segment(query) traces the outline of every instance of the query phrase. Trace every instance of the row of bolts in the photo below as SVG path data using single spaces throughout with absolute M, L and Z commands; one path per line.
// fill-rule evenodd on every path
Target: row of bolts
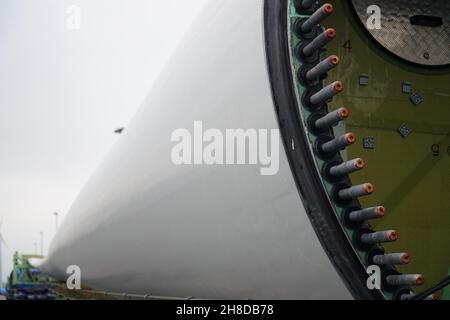
M 300 58 L 311 57 L 334 39 L 337 33 L 334 29 L 330 28 L 317 35 L 308 45 L 297 47 L 297 54 Z M 325 4 L 318 9 L 306 20 L 295 26 L 297 33 L 301 35 L 310 33 L 324 20 L 333 13 L 334 9 L 331 4 Z M 314 83 L 340 64 L 340 59 L 335 55 L 331 55 L 308 71 L 305 76 L 306 82 Z M 320 152 L 327 154 L 332 154 L 344 149 L 356 142 L 356 136 L 352 133 L 348 133 L 333 139 L 318 146 Z M 345 89 L 341 81 L 335 81 L 309 97 L 311 105 L 320 105 L 329 101 Z M 315 129 L 324 130 L 335 126 L 349 117 L 349 110 L 344 107 L 329 113 L 314 122 Z M 374 245 L 382 243 L 393 242 L 398 239 L 398 233 L 393 230 L 361 234 L 360 242 L 366 245 Z M 343 177 L 364 168 L 366 163 L 361 159 L 354 159 L 329 168 L 329 174 L 336 178 Z M 359 223 L 369 220 L 385 217 L 386 209 L 381 206 L 350 212 L 349 219 L 353 222 Z M 373 184 L 368 183 L 343 189 L 338 192 L 338 197 L 343 200 L 351 200 L 372 194 L 374 190 Z M 405 274 L 401 275 L 388 275 L 385 282 L 391 286 L 403 286 L 420 285 L 424 284 L 424 277 L 419 274 Z M 404 265 L 410 263 L 410 255 L 406 253 L 390 253 L 392 254 L 375 255 L 372 260 L 376 265 Z M 314 0 L 294 1 L 298 11 L 309 10 L 318 2 Z M 411 295 L 405 294 L 400 299 L 410 299 Z

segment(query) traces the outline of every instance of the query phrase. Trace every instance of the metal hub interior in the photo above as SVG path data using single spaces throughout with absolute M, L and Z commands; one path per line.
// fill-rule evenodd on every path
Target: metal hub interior
M 448 25 L 450 3 L 446 1 L 425 2 L 413 1 L 366 0 L 292 1 L 289 9 L 292 74 L 295 80 L 300 113 L 323 184 L 344 232 L 351 243 L 363 266 L 378 265 L 382 268 L 384 283 L 382 293 L 387 299 L 405 299 L 434 285 L 450 273 L 450 125 L 450 68 L 443 66 L 450 63 L 450 29 Z M 368 19 L 367 8 L 376 3 L 382 10 L 382 30 L 369 30 L 360 22 Z M 446 297 L 450 294 L 448 289 L 429 298 Z M 444 18 L 441 26 L 424 25 L 435 23 L 438 16 Z M 379 44 L 389 51 L 380 50 Z M 391 53 L 403 59 L 393 58 Z

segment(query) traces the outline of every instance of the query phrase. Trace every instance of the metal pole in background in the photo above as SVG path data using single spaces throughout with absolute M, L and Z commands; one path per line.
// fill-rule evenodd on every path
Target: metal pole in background
M 58 227 L 58 214 L 59 216 L 58 212 L 54 212 L 53 214 L 55 217 L 55 232 L 57 231 Z
M 44 256 L 44 232 L 41 231 L 40 233 L 41 251 L 41 255 Z
M 3 277 L 2 269 L 2 265 L 3 261 L 2 256 L 2 247 L 4 243 L 6 244 L 3 238 L 2 232 L 3 218 L 2 216 L 0 219 L 0 287 L 2 286 L 3 282 L 3 280 L 2 275 Z

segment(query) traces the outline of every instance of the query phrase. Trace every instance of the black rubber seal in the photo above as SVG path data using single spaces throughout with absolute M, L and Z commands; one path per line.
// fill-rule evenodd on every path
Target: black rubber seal
M 382 255 L 386 254 L 385 253 L 385 251 L 383 247 L 379 246 L 375 246 L 375 247 L 371 249 L 368 255 L 368 264 L 371 265 L 375 265 L 377 264 L 373 261 L 375 256 Z
M 285 151 L 301 198 L 312 225 L 326 253 L 350 292 L 356 299 L 371 300 L 384 298 L 379 290 L 372 291 L 368 289 L 366 284 L 367 278 L 366 270 L 358 258 L 351 244 L 344 233 L 323 186 L 320 174 L 316 168 L 315 160 L 312 154 L 306 134 L 303 129 L 295 92 L 294 83 L 290 61 L 290 50 L 288 36 L 288 0 L 265 0 L 264 11 L 265 40 L 268 69 L 271 85 L 273 98 L 280 128 L 283 138 Z M 291 142 L 295 142 L 296 148 L 292 151 Z
M 409 288 L 403 288 L 399 290 L 394 294 L 394 300 L 395 300 L 399 301 L 402 300 L 402 296 L 407 295 L 414 294 L 413 290 Z
M 331 152 L 331 153 L 323 151 L 322 148 L 323 145 L 333 140 L 333 137 L 324 135 L 318 137 L 315 143 L 314 148 L 316 155 L 323 160 L 330 160 L 334 158 L 338 152 Z
M 310 40 L 314 38 L 318 35 L 318 28 L 314 27 L 311 31 L 306 33 L 301 30 L 301 29 L 303 25 L 307 20 L 307 18 L 299 18 L 295 23 L 294 29 L 295 29 L 297 36 L 298 36 L 304 40 Z
M 393 292 L 395 292 L 402 288 L 401 287 L 389 285 L 387 282 L 387 277 L 393 275 L 402 275 L 399 272 L 391 267 L 386 267 L 388 268 L 384 269 L 382 273 L 383 273 L 382 284 L 386 291 Z
M 358 229 L 362 227 L 364 223 L 365 222 L 356 222 L 351 220 L 350 218 L 350 214 L 355 211 L 361 210 L 361 207 L 354 206 L 350 206 L 345 209 L 342 219 L 344 224 L 345 225 L 351 229 Z M 372 265 L 374 263 L 369 263 L 369 265 Z

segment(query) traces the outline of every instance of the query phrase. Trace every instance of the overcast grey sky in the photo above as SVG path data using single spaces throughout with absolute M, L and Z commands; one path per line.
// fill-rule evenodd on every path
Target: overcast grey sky
M 55 232 L 55 222 L 52 213 L 56 211 L 63 217 L 90 175 L 101 161 L 119 136 L 113 134 L 114 130 L 127 124 L 148 92 L 168 57 L 201 7 L 205 0 L 0 0 L 0 216 L 4 216 L 3 235 L 10 248 L 3 248 L 3 281 L 11 270 L 13 252 L 34 253 L 34 242 L 39 243 L 39 231 L 45 231 L 45 252 Z M 73 4 L 81 8 L 81 19 L 80 30 L 73 21 L 74 11 L 67 11 Z

